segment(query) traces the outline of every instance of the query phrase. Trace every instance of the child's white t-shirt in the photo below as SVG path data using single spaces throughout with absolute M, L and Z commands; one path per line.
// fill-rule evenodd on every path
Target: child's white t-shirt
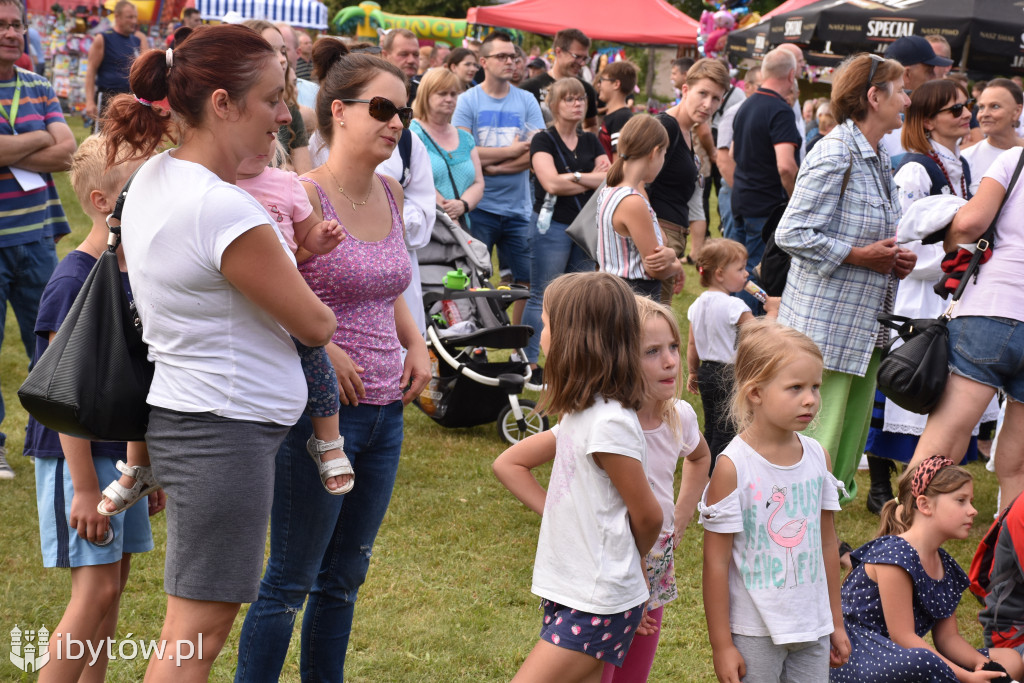
M 148 398 L 148 404 L 187 413 L 210 412 L 224 418 L 292 425 L 300 418 L 307 399 L 306 384 L 293 341 L 280 324 L 236 289 L 220 272 L 222 254 L 233 241 L 252 228 L 274 222 L 256 200 L 241 188 L 226 182 L 198 163 L 176 159 L 167 151 L 147 161 L 135 176 L 124 206 L 122 240 L 133 294 L 142 321 L 144 341 L 149 345 L 149 359 L 155 362 L 155 373 Z M 294 257 L 275 228 L 282 249 L 294 265 Z
M 297 250 L 294 234 L 294 223 L 304 221 L 313 211 L 313 207 L 296 173 L 276 168 L 267 167 L 259 174 L 251 178 L 237 180 L 237 185 L 253 196 L 264 207 L 274 220 L 276 226 L 293 253 Z
M 732 633 L 749 636 L 770 636 L 775 644 L 810 642 L 832 633 L 833 627 L 821 541 L 821 510 L 840 510 L 838 491 L 843 485 L 828 472 L 823 449 L 814 439 L 798 434 L 804 452 L 801 460 L 793 466 L 777 466 L 767 461 L 737 435 L 719 457 L 729 457 L 736 469 L 738 487 L 715 505 L 706 505 L 707 488 L 698 506 L 701 522 L 707 531 L 733 535 L 732 558 L 729 568 L 730 626 Z
M 556 442 L 556 452 L 542 519 L 534 568 L 532 592 L 541 597 L 580 610 L 596 614 L 615 614 L 637 606 L 649 598 L 640 556 L 630 527 L 626 505 L 605 471 L 595 464 L 592 453 L 609 453 L 637 459 L 647 469 L 644 433 L 635 412 L 617 402 L 598 397 L 590 408 L 561 417 Z
M 648 469 L 648 480 L 663 513 L 662 534 L 674 531 L 674 517 L 675 505 L 673 484 L 678 459 L 687 457 L 696 449 L 700 442 L 698 419 L 690 403 L 676 399 L 675 404 L 682 432 L 677 436 L 666 421 L 652 430 L 644 430 L 647 449 Z
M 687 318 L 690 322 L 699 359 L 703 362 L 709 361 L 730 364 L 734 363 L 738 332 L 737 323 L 742 314 L 751 312 L 749 306 L 740 298 L 721 292 L 708 290 L 702 293 L 687 310 Z

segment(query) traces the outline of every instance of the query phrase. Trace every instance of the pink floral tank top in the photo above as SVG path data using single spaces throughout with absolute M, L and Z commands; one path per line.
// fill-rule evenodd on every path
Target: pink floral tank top
M 366 391 L 365 404 L 384 405 L 402 399 L 400 381 L 402 373 L 401 347 L 397 335 L 394 314 L 394 304 L 411 282 L 411 264 L 405 244 L 403 220 L 386 179 L 377 174 L 387 194 L 392 216 L 392 229 L 382 241 L 368 242 L 352 236 L 342 223 L 346 238 L 328 254 L 314 256 L 298 267 L 314 294 L 334 311 L 339 324 L 332 341 L 344 350 L 364 371 L 362 378 Z M 312 179 L 300 178 L 316 187 L 326 220 L 338 219 L 335 209 L 320 186 Z

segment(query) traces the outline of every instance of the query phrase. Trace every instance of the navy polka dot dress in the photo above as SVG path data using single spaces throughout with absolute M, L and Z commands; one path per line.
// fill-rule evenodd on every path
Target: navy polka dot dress
M 866 575 L 864 563 L 900 566 L 909 573 L 914 585 L 913 609 L 916 634 L 922 637 L 932 629 L 935 623 L 953 614 L 969 581 L 962 569 L 946 551 L 939 549 L 944 569 L 943 579 L 937 582 L 925 572 L 917 552 L 907 541 L 897 536 L 883 536 L 867 543 L 850 554 L 855 567 L 842 585 L 841 594 L 844 622 L 853 650 L 847 664 L 830 671 L 830 682 L 835 683 L 897 683 L 957 681 L 953 672 L 933 651 L 921 648 L 905 649 L 889 639 L 877 585 Z

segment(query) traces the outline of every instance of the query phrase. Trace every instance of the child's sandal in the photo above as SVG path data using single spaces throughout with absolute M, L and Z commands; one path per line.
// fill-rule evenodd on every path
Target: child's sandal
M 317 465 L 320 477 L 325 490 L 332 495 L 342 495 L 351 491 L 354 486 L 354 471 L 343 450 L 344 444 L 344 437 L 329 441 L 322 441 L 312 435 L 307 442 L 307 451 Z M 353 475 L 348 483 L 332 490 L 326 485 L 329 479 L 347 475 Z M 338 458 L 325 462 L 321 460 L 321 455 L 335 449 L 342 450 L 342 455 Z
M 133 478 L 135 482 L 131 488 L 126 488 L 116 480 L 111 483 L 103 490 L 101 502 L 97 505 L 97 511 L 104 516 L 113 516 L 121 513 L 133 506 L 140 500 L 160 488 L 152 473 L 152 466 L 129 466 L 122 461 L 118 461 L 115 466 L 120 472 Z M 116 507 L 112 510 L 107 509 L 106 504 L 110 500 Z

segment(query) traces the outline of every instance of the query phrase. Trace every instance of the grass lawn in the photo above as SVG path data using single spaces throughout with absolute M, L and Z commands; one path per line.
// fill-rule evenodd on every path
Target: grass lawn
M 444 430 L 411 406 L 406 411 L 406 442 L 393 499 L 375 547 L 368 579 L 361 592 L 347 663 L 348 680 L 369 682 L 508 681 L 535 642 L 540 623 L 537 598 L 529 592 L 539 519 L 516 501 L 492 476 L 489 463 L 504 449 L 493 424 L 470 429 Z M 32 463 L 21 455 L 26 416 L 15 396 L 27 367 L 13 315 L 8 315 L 0 366 L 7 417 L 2 428 L 8 435 L 9 459 L 18 477 L 0 485 L 0 634 L 15 627 L 55 629 L 70 595 L 70 572 L 44 569 L 41 565 Z M 681 598 L 666 608 L 660 648 L 650 680 L 715 681 L 701 598 L 701 531 L 692 522 L 675 557 Z M 162 590 L 165 521 L 163 515 L 153 518 L 156 551 L 134 558 L 131 578 L 122 602 L 118 638 L 157 639 L 166 602 Z M 981 512 L 969 539 L 945 546 L 965 569 L 995 510 L 995 478 L 974 463 L 976 505 Z M 839 537 L 856 546 L 874 537 L 877 522 L 860 499 L 836 516 Z M 65 173 L 57 181 L 75 232 L 59 244 L 61 256 L 80 242 L 89 224 L 75 202 Z M 962 631 L 973 644 L 981 646 L 981 630 L 976 620 L 977 602 L 967 593 L 958 611 Z M 212 681 L 225 682 L 233 678 L 240 619 L 213 671 Z M 142 681 L 144 661 L 112 661 L 108 681 Z M 686 291 L 674 303 L 686 336 L 685 309 L 700 291 L 695 271 L 689 267 Z M 6 645 L 0 647 L 0 681 L 34 680 L 8 662 Z M 298 682 L 298 639 L 296 631 L 281 680 Z M 868 490 L 867 472 L 857 474 L 862 492 Z M 687 394 L 686 398 L 701 413 L 699 398 Z M 72 119 L 72 127 L 81 138 L 81 121 Z

